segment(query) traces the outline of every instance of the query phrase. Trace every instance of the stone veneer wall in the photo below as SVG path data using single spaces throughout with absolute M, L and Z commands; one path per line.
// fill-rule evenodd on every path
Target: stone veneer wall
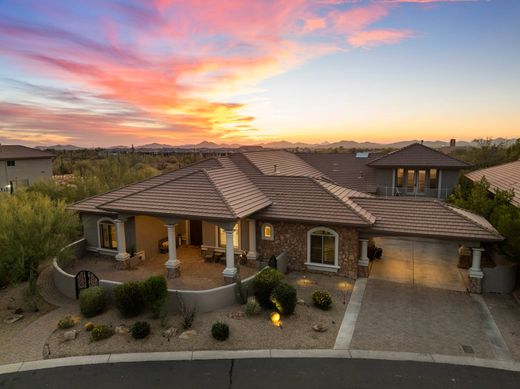
M 259 256 L 259 260 L 267 261 L 273 255 L 278 255 L 287 250 L 288 258 L 288 266 L 289 270 L 293 270 L 302 271 L 307 269 L 304 263 L 307 261 L 307 232 L 314 227 L 322 226 L 330 228 L 337 232 L 339 236 L 339 242 L 338 264 L 340 267 L 338 274 L 344 275 L 355 280 L 358 276 L 359 236 L 357 230 L 347 227 L 317 224 L 266 221 L 256 220 L 257 251 Z M 261 228 L 264 223 L 270 223 L 273 227 L 274 240 L 263 240 L 261 236 Z

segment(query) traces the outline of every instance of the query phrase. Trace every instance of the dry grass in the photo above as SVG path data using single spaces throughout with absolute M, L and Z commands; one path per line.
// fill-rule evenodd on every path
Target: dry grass
M 89 333 L 83 330 L 83 326 L 88 320 L 84 319 L 74 328 L 81 329 L 78 339 L 67 342 L 63 341 L 63 330 L 57 330 L 49 337 L 50 358 L 76 355 L 133 352 L 226 349 L 265 349 L 272 348 L 287 349 L 332 348 L 349 299 L 353 283 L 345 278 L 322 275 L 293 273 L 287 276 L 287 281 L 297 287 L 298 297 L 305 301 L 306 305 L 298 304 L 294 315 L 282 318 L 283 324 L 281 328 L 276 327 L 269 321 L 270 311 L 264 310 L 258 315 L 250 317 L 244 315 L 241 319 L 231 318 L 235 313 L 244 311 L 244 306 L 236 305 L 210 313 L 196 315 L 192 329 L 197 331 L 198 335 L 188 340 L 183 340 L 176 336 L 169 341 L 161 335 L 164 329 L 158 320 L 153 320 L 148 313 L 132 319 L 122 319 L 114 308 L 92 319 L 95 324 L 108 324 L 114 326 L 124 324 L 131 326 L 136 320 L 147 320 L 151 323 L 152 333 L 147 339 L 136 341 L 129 335 L 115 335 L 109 339 L 97 342 L 91 342 Z M 332 294 L 333 304 L 330 310 L 326 311 L 319 310 L 312 305 L 311 296 L 312 292 L 318 289 L 327 290 Z M 211 325 L 218 320 L 225 321 L 230 326 L 230 338 L 224 342 L 215 341 L 211 335 Z M 180 315 L 176 314 L 169 318 L 170 325 L 182 332 Z M 320 324 L 328 330 L 322 333 L 313 332 L 311 325 Z

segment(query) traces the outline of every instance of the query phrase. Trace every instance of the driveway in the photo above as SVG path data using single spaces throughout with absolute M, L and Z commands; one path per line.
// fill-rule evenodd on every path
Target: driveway
M 458 269 L 457 265 L 458 259 L 458 242 L 443 241 L 431 239 L 383 237 L 385 238 L 375 238 L 376 246 L 383 248 L 383 255 L 381 259 L 373 260 L 369 278 L 429 287 L 460 291 L 467 291 L 463 276 L 463 271 Z

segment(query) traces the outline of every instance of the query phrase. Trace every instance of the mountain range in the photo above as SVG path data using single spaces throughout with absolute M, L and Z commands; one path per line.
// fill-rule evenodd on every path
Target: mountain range
M 278 141 L 254 144 L 254 146 L 262 146 L 263 148 L 280 149 L 307 148 L 311 149 L 334 148 L 341 148 L 349 149 L 353 148 L 360 149 L 374 149 L 391 148 L 396 149 L 401 148 L 413 143 L 422 142 L 419 140 L 413 140 L 401 141 L 390 143 L 360 142 L 345 140 L 330 143 L 326 142 L 315 144 L 299 142 L 282 141 Z M 208 141 L 204 141 L 197 144 L 175 145 L 153 143 L 136 146 L 133 149 L 140 150 L 182 149 L 235 149 L 248 145 L 243 145 L 235 143 L 227 144 L 226 143 L 220 144 Z M 54 145 L 52 146 L 38 146 L 37 149 L 70 150 L 76 150 L 84 148 L 73 145 Z M 451 143 L 444 141 L 437 140 L 433 141 L 424 141 L 423 144 L 429 147 L 436 148 L 448 147 Z M 492 143 L 513 143 L 516 139 L 495 138 Z M 464 147 L 471 146 L 476 146 L 477 142 L 459 141 L 455 145 Z M 121 145 L 109 147 L 109 149 L 129 149 L 130 147 Z

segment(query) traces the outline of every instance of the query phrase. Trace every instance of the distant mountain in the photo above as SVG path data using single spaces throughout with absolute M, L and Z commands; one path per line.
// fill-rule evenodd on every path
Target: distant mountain
M 151 144 L 147 144 L 139 146 L 136 146 L 135 149 L 159 149 L 170 148 L 174 148 L 175 146 L 170 145 L 166 144 L 152 143 Z
M 73 145 L 61 145 L 57 144 L 59 145 L 43 146 L 37 146 L 36 149 L 42 150 L 46 150 L 50 149 L 60 151 L 80 150 L 85 148 L 84 147 L 80 147 Z

